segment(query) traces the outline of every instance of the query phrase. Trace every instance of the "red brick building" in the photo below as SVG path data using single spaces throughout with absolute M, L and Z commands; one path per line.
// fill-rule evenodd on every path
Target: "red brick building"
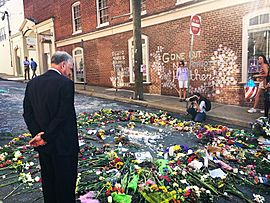
M 249 77 L 258 71 L 258 66 L 256 58 L 259 54 L 264 54 L 269 60 L 270 54 L 270 0 L 159 0 L 142 0 L 142 22 L 143 70 L 145 92 L 168 95 L 177 95 L 177 80 L 174 79 L 177 64 L 182 58 L 190 69 L 190 92 L 200 92 L 209 96 L 213 101 L 231 104 L 245 104 L 243 86 Z M 25 18 L 35 20 L 32 31 L 36 34 L 39 60 L 43 66 L 41 72 L 45 71 L 46 61 L 54 50 L 65 50 L 73 56 L 75 61 L 74 76 L 75 83 L 85 81 L 89 84 L 110 87 L 115 86 L 115 76 L 118 75 L 118 85 L 129 90 L 134 82 L 133 63 L 133 33 L 131 0 L 83 0 L 79 1 L 69 0 L 49 0 L 45 1 L 37 0 L 24 0 Z M 191 64 L 189 55 L 191 46 L 190 19 L 195 13 L 201 17 L 201 28 L 200 35 L 194 35 Z M 41 26 L 46 25 L 46 29 Z

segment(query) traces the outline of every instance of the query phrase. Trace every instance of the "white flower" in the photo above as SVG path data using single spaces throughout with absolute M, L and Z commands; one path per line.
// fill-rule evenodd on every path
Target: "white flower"
M 182 183 L 185 184 L 187 183 L 186 179 L 184 179 L 179 181 Z
M 20 151 L 16 151 L 14 154 L 14 158 L 18 158 L 17 159 L 21 156 L 22 156 L 22 155 Z
M 173 187 L 179 187 L 179 186 L 175 181 L 173 184 Z
M 40 177 L 37 176 L 34 178 L 35 182 L 39 182 L 40 181 Z
M 108 203 L 112 203 L 112 196 L 108 196 L 107 201 L 108 199 Z
M 265 199 L 263 196 L 254 194 L 253 193 L 254 201 L 258 203 L 262 203 L 266 200 Z
M 116 189 L 121 188 L 121 184 L 120 183 L 116 183 L 115 186 L 115 188 L 118 188 Z
M 96 175 L 100 175 L 102 172 L 98 170 L 97 172 L 96 170 Z
M 99 180 L 104 180 L 105 178 L 101 176 L 100 175 Z

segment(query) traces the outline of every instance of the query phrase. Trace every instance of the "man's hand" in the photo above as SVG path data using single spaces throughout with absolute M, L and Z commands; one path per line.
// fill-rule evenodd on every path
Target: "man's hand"
M 29 145 L 35 147 L 41 146 L 46 144 L 46 143 L 41 137 L 42 134 L 43 136 L 44 132 L 41 132 L 37 134 L 33 139 L 29 141 Z

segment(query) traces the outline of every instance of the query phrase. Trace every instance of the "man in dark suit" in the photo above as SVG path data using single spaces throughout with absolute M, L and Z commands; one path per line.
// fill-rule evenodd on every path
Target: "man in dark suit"
M 32 146 L 39 152 L 39 159 L 41 167 L 42 186 L 45 203 L 75 203 L 75 191 L 77 175 L 78 156 L 79 148 L 75 110 L 74 105 L 74 82 L 66 77 L 70 74 L 73 66 L 73 62 L 72 58 L 68 53 L 58 51 L 51 57 L 51 68 L 44 74 L 34 78 L 27 84 L 23 106 L 24 110 L 23 117 L 33 138 L 29 143 Z

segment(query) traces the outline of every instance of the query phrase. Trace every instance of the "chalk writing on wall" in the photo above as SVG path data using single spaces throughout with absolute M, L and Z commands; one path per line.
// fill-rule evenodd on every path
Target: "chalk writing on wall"
M 209 60 L 202 59 L 202 51 L 192 51 L 192 61 L 189 67 L 190 67 L 189 73 L 190 77 L 190 93 L 198 92 L 203 93 L 210 97 L 220 93 L 221 89 L 227 86 L 233 86 L 237 84 L 237 80 L 236 76 L 240 71 L 236 63 L 237 57 L 234 51 L 227 47 L 220 44 L 217 50 L 215 50 Z M 182 53 L 168 53 L 164 51 L 164 47 L 158 46 L 156 52 L 149 54 L 154 59 L 151 64 L 151 68 L 157 73 L 161 82 L 162 87 L 166 88 L 175 89 L 178 91 L 177 85 L 177 81 L 175 79 L 175 74 L 177 67 L 178 61 L 182 60 L 189 55 L 188 54 Z
M 164 57 L 164 52 L 163 54 L 164 47 L 160 46 L 158 46 L 156 51 L 155 52 L 150 54 L 150 56 L 154 58 L 154 60 L 151 65 L 151 68 L 157 73 L 159 78 L 161 81 L 161 83 L 162 87 L 172 89 L 174 89 L 178 91 L 177 88 L 175 81 L 175 71 L 174 71 L 170 69 L 169 68 L 165 69 L 165 64 L 171 60 L 171 57 L 167 58 Z M 169 53 L 168 55 L 170 55 Z
M 113 88 L 114 87 L 125 87 L 129 86 L 129 83 L 127 82 L 126 81 L 129 76 L 129 68 L 125 66 L 126 62 L 125 57 L 125 52 L 123 51 L 113 51 L 112 54 L 112 68 L 110 80 L 111 80 Z
M 206 94 L 209 97 L 214 96 L 220 94 L 223 87 L 233 86 L 237 85 L 237 81 L 236 74 L 240 74 L 240 70 L 236 63 L 237 57 L 234 51 L 227 47 L 220 44 L 218 49 L 214 51 L 212 55 L 208 61 L 200 61 L 192 62 L 191 64 L 190 77 L 191 81 L 200 80 L 202 84 L 196 87 L 191 85 L 190 90 L 191 93 L 198 92 Z

